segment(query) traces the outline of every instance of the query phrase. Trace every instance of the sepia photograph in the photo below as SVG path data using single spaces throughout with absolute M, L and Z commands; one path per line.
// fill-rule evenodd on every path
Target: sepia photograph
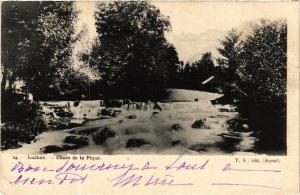
M 287 155 L 287 18 L 258 11 L 246 12 L 241 15 L 236 9 L 207 5 L 178 2 L 172 3 L 153 1 L 105 1 L 101 2 L 61 1 L 6 1 L 1 3 L 1 153 L 34 155 L 43 154 L 156 155 Z

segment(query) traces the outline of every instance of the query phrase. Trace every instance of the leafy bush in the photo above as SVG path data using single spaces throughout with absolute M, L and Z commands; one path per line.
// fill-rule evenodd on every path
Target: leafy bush
M 13 122 L 20 122 L 20 123 L 32 120 L 37 116 L 39 105 L 35 102 L 27 100 L 24 100 L 26 94 L 20 93 L 9 92 L 5 92 L 1 94 L 1 122 L 8 122 L 6 121 Z
M 45 127 L 45 123 L 41 115 L 39 105 L 35 102 L 24 100 L 24 94 L 18 94 L 10 92 L 7 92 L 1 95 L 1 149 L 4 149 L 20 147 L 20 143 L 29 143 L 37 135 L 42 131 L 43 131 Z

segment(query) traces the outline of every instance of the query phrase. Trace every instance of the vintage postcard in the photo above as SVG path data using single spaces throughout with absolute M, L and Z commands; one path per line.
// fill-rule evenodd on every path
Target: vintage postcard
M 299 1 L 234 2 L 210 1 L 144 1 L 1 1 L 1 128 L 0 175 L 0 195 L 29 194 L 191 194 L 269 194 L 296 195 L 299 191 Z

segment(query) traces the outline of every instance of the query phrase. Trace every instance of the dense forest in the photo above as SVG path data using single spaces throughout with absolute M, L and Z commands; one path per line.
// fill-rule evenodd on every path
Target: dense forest
M 191 89 L 221 93 L 223 97 L 214 102 L 235 105 L 239 113 L 250 120 L 260 136 L 262 141 L 256 146 L 267 150 L 274 147 L 273 142 L 280 149 L 286 150 L 286 89 L 287 49 L 287 25 L 285 20 L 270 21 L 263 19 L 252 25 L 250 33 L 245 39 L 238 30 L 232 30 L 221 40 L 218 49 L 219 57 L 212 56 L 210 51 L 203 53 L 196 62 L 186 63 L 179 60 L 175 46 L 166 39 L 165 33 L 171 30 L 171 24 L 168 17 L 163 15 L 158 8 L 144 1 L 137 2 L 121 2 L 101 3 L 97 5 L 95 15 L 97 36 L 93 41 L 91 50 L 79 53 L 81 62 L 97 75 L 97 79 L 90 79 L 89 75 L 74 69 L 72 55 L 75 43 L 82 41 L 81 34 L 75 31 L 78 14 L 73 2 L 2 2 L 1 19 L 1 69 L 2 73 L 1 90 L 1 123 L 5 123 L 2 129 L 1 140 L 14 138 L 18 141 L 28 142 L 45 129 L 41 115 L 39 101 L 54 100 L 113 99 L 128 99 L 138 101 L 158 101 L 167 97 L 167 88 L 176 88 Z M 15 89 L 18 82 L 22 83 L 22 89 Z M 203 84 L 209 77 L 213 78 L 211 82 Z M 29 97 L 30 93 L 33 97 L 33 102 Z

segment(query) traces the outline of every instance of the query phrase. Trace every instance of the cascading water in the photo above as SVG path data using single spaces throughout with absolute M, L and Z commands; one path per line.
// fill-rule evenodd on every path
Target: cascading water
M 72 120 L 80 120 L 93 119 L 88 121 L 76 128 L 49 132 L 45 132 L 38 136 L 38 141 L 30 144 L 26 144 L 21 148 L 13 151 L 24 153 L 40 153 L 40 148 L 44 148 L 47 145 L 64 145 L 64 138 L 71 135 L 82 136 L 87 136 L 89 139 L 89 145 L 78 149 L 65 151 L 65 153 L 113 154 L 143 154 L 147 153 L 152 154 L 218 154 L 242 152 L 248 152 L 252 150 L 256 139 L 251 130 L 246 128 L 246 123 L 243 127 L 245 131 L 240 132 L 230 126 L 227 122 L 230 119 L 239 117 L 238 112 L 233 112 L 234 108 L 228 105 L 224 106 L 216 105 L 212 105 L 210 100 L 218 96 L 204 92 L 198 92 L 197 101 L 193 101 L 194 97 L 190 98 L 190 101 L 178 101 L 174 98 L 167 102 L 131 102 L 123 105 L 119 108 L 106 108 L 103 100 L 73 102 L 74 101 L 54 102 L 46 102 L 47 104 L 65 106 L 73 113 Z M 115 132 L 115 136 L 107 139 L 102 145 L 96 145 L 93 140 L 95 139 L 95 132 L 100 131 L 104 128 L 108 128 L 111 131 Z M 119 115 L 102 118 L 101 114 L 99 115 L 103 109 L 119 110 Z M 142 146 L 134 148 L 127 148 L 129 140 L 138 140 Z M 176 92 L 177 97 L 179 92 Z M 51 112 L 47 107 L 48 111 Z

